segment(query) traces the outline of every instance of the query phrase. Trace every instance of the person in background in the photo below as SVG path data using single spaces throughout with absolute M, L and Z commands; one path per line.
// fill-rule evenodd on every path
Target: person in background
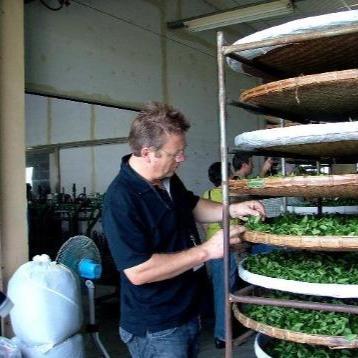
M 252 156 L 248 155 L 244 153 L 237 153 L 233 156 L 232 160 L 232 164 L 233 172 L 232 179 L 244 179 L 246 178 L 252 173 L 253 169 L 253 165 Z
M 225 300 L 224 277 L 224 260 L 220 258 L 213 260 L 209 260 L 207 264 L 211 279 L 213 292 L 215 321 L 214 328 L 214 344 L 217 349 L 225 348 Z M 221 184 L 222 180 L 221 169 L 221 162 L 216 162 L 211 164 L 208 170 L 208 174 L 209 180 L 213 183 L 214 187 L 204 193 L 202 197 L 222 204 L 222 191 Z M 240 280 L 238 275 L 236 253 L 234 252 L 230 252 L 229 260 L 230 264 L 229 277 L 230 291 L 235 292 L 239 287 Z M 206 224 L 202 225 L 206 233 L 205 237 L 205 241 L 211 239 L 216 233 L 222 229 L 222 225 L 221 221 L 216 223 Z M 235 319 L 233 321 L 233 337 L 237 336 L 239 332 L 238 325 Z M 230 226 L 239 225 L 240 223 L 239 219 L 230 219 Z
M 236 153 L 233 157 L 232 162 L 232 166 L 234 171 L 233 174 L 233 179 L 245 179 L 251 175 L 254 167 L 253 164 L 252 156 L 244 153 Z M 267 157 L 264 162 L 260 170 L 259 176 L 262 177 L 268 176 L 271 171 L 274 163 L 274 161 L 271 157 Z
M 232 159 L 233 175 L 233 179 L 246 179 L 251 175 L 254 168 L 251 156 L 244 153 L 236 153 Z M 276 198 L 266 198 L 260 201 L 265 208 L 268 217 L 272 217 L 280 215 L 282 212 L 282 198 L 274 197 Z M 264 177 L 276 174 L 276 169 L 275 160 L 271 157 L 266 157 L 264 162 L 260 169 L 259 176 Z M 251 254 L 264 253 L 268 253 L 274 250 L 276 248 L 274 246 L 266 244 L 252 244 L 249 251 Z M 242 196 L 240 200 L 246 200 L 251 199 L 251 196 Z M 290 168 L 287 163 L 286 165 L 286 170 Z
M 149 103 L 137 116 L 132 123 L 129 135 L 129 143 L 132 153 L 123 157 L 120 171 L 107 190 L 104 202 L 102 221 L 109 247 L 121 279 L 121 292 L 120 337 L 127 346 L 133 358 L 185 358 L 197 357 L 199 349 L 198 339 L 199 331 L 200 290 L 196 270 L 204 262 L 223 257 L 223 231 L 219 230 L 210 240 L 200 244 L 195 222 L 218 222 L 222 216 L 222 204 L 200 198 L 187 190 L 175 172 L 185 160 L 186 133 L 191 126 L 182 113 L 168 105 L 157 103 Z M 229 213 L 232 218 L 251 215 L 265 216 L 263 205 L 255 200 L 229 205 Z M 240 244 L 240 235 L 245 229 L 241 226 L 237 225 L 230 228 L 230 244 Z

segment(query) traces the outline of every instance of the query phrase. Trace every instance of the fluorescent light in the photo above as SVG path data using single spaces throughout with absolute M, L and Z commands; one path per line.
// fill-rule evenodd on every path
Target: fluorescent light
M 264 19 L 293 13 L 293 8 L 290 0 L 279 0 L 271 2 L 256 5 L 210 15 L 190 20 L 183 20 L 184 25 L 188 30 L 193 32 L 207 30 L 230 25 Z

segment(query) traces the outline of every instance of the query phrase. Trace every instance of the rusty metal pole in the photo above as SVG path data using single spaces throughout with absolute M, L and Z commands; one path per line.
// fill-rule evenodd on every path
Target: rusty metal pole
M 224 44 L 223 32 L 217 32 L 217 51 L 218 73 L 218 89 L 219 111 L 220 137 L 221 166 L 222 182 L 222 205 L 223 209 L 222 216 L 224 236 L 224 277 L 225 299 L 225 340 L 226 344 L 225 353 L 225 358 L 232 358 L 232 341 L 231 318 L 231 304 L 230 300 L 229 269 L 229 205 L 228 182 L 228 153 L 226 139 L 226 104 L 225 81 L 225 74 L 224 65 L 225 58 L 221 48 Z
M 323 201 L 321 197 L 319 198 L 317 198 L 317 215 L 321 216 L 323 212 L 322 203 Z M 316 162 L 316 167 L 317 175 L 320 175 L 321 165 L 319 160 L 317 161 Z
M 281 171 L 283 176 L 286 176 L 286 159 L 287 158 L 283 157 L 281 159 Z M 287 197 L 283 197 L 282 200 L 282 211 L 283 213 L 287 213 Z M 284 128 L 285 126 L 285 120 L 281 118 L 280 119 L 280 128 Z
M 255 289 L 258 287 L 251 285 L 241 289 L 230 295 L 230 300 L 233 302 L 248 304 L 263 305 L 267 305 L 281 307 L 293 308 L 311 310 L 325 311 L 330 312 L 337 312 L 354 314 L 358 314 L 358 306 L 350 304 L 340 304 L 324 303 L 312 301 L 305 301 L 285 299 L 269 298 L 262 296 L 255 296 Z

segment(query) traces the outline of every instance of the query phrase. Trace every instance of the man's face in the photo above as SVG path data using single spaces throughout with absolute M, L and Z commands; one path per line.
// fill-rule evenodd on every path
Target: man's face
M 166 141 L 162 148 L 156 150 L 154 154 L 153 163 L 153 172 L 157 179 L 162 179 L 167 177 L 171 177 L 179 166 L 185 159 L 185 150 L 186 144 L 185 135 L 177 135 L 174 134 L 170 135 L 166 135 Z
M 247 164 L 245 162 L 245 177 L 250 175 L 252 173 L 253 169 L 253 163 L 252 158 L 250 158 Z

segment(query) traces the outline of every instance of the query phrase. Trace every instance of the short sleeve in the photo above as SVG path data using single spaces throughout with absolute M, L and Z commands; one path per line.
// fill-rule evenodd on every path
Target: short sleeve
M 103 223 L 105 235 L 107 239 L 111 253 L 117 268 L 120 271 L 140 264 L 148 260 L 152 255 L 151 241 L 148 236 L 148 230 L 138 216 L 138 209 L 134 200 L 130 193 L 119 190 L 106 193 L 103 215 Z

